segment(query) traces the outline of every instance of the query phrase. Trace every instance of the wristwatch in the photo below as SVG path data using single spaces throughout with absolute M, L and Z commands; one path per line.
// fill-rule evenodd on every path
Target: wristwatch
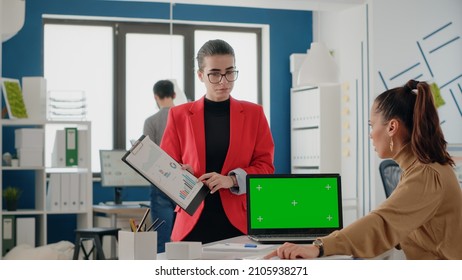
M 317 239 L 313 241 L 313 245 L 317 247 L 319 250 L 318 258 L 323 256 L 324 254 L 324 245 L 322 240 L 321 239 Z

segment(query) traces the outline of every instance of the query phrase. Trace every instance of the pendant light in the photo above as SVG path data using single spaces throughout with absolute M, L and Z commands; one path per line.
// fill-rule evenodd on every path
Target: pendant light
M 25 18 L 25 0 L 0 0 L 0 5 L 2 6 L 0 12 L 1 17 L 0 18 L 1 21 L 0 28 L 1 26 L 0 33 L 3 43 L 16 35 L 19 30 L 23 27 Z

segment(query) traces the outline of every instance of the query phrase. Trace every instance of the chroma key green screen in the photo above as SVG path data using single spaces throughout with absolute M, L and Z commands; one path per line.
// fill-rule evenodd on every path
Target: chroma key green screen
M 296 178 L 292 177 L 282 178 L 250 178 L 249 193 L 248 197 L 250 206 L 250 224 L 252 229 L 296 228 L 335 228 L 339 226 L 339 195 L 338 178 L 334 177 L 316 178 Z

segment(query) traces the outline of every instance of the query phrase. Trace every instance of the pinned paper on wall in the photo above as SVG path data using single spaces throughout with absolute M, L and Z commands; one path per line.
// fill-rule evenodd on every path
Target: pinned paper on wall
M 436 83 L 431 83 L 430 85 L 431 89 L 434 99 L 436 107 L 438 108 L 446 104 L 446 103 L 443 98 L 441 94 L 441 93 L 440 89 Z
M 450 9 L 441 14 L 433 11 L 443 6 L 435 3 L 432 7 L 428 7 L 422 11 L 421 17 L 426 19 L 410 27 L 399 20 L 386 25 L 386 29 L 391 32 L 397 28 L 401 29 L 396 35 L 400 42 L 398 47 L 394 41 L 390 41 L 388 36 L 377 35 L 374 39 L 374 45 L 381 46 L 375 50 L 381 53 L 374 62 L 377 72 L 376 92 L 382 92 L 403 85 L 409 80 L 426 81 L 430 86 L 438 112 L 441 127 L 447 142 L 453 144 L 462 144 L 462 131 L 459 127 L 462 117 L 462 101 L 460 97 L 462 90 L 461 82 L 462 74 L 462 64 L 453 62 L 462 60 L 460 50 L 462 46 L 461 33 L 461 22 L 455 9 Z
M 5 118 L 7 113 L 10 119 L 23 118 L 28 118 L 28 116 L 21 89 L 19 80 L 15 79 L 6 78 L 2 78 L 2 90 L 4 98 L 7 112 L 5 112 L 3 107 L 2 110 L 2 117 Z

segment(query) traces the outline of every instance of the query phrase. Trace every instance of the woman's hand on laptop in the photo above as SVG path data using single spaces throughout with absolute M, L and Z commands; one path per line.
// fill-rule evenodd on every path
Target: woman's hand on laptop
M 275 250 L 264 257 L 264 259 L 270 259 L 274 257 L 278 257 L 281 259 L 309 259 L 316 258 L 319 254 L 319 250 L 316 246 L 312 245 L 300 245 L 286 242 L 281 246 Z

